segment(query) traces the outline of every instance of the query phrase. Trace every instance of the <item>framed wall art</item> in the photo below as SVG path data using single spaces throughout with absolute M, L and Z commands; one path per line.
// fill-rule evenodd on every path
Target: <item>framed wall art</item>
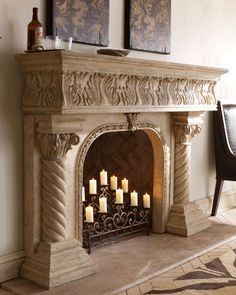
M 125 0 L 125 48 L 130 49 L 153 52 L 164 54 L 170 54 L 171 25 L 171 0 Z
M 63 39 L 67 40 L 72 36 L 73 41 L 93 45 L 104 46 L 108 46 L 109 40 L 109 0 L 47 0 L 47 35 L 59 36 Z

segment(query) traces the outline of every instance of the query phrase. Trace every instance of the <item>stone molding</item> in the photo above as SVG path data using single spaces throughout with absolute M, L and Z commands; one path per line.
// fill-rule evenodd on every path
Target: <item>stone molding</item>
M 25 252 L 22 250 L 20 251 L 14 252 L 6 255 L 0 256 L 0 283 L 7 281 L 14 278 L 17 278 L 19 274 L 19 268 L 22 263 L 25 256 Z
M 83 142 L 78 154 L 77 169 L 78 180 L 77 187 L 77 195 L 81 196 L 82 191 L 83 181 L 83 169 L 85 158 L 90 147 L 93 142 L 101 135 L 105 133 L 109 132 L 130 131 L 130 123 L 128 120 L 127 124 L 118 124 L 120 123 L 107 124 L 99 126 L 95 129 L 87 136 Z M 158 197 L 162 200 L 161 207 L 157 209 L 160 213 L 162 217 L 162 222 L 163 223 L 159 224 L 158 232 L 165 232 L 165 225 L 167 221 L 169 209 L 169 189 L 170 167 L 170 149 L 167 144 L 162 143 L 163 147 L 163 154 L 164 160 L 163 167 L 163 195 Z M 159 138 L 162 139 L 161 133 L 158 127 L 151 123 L 147 122 L 139 122 L 137 119 L 136 113 L 134 117 L 135 125 L 135 130 L 151 130 L 158 134 Z M 81 220 L 77 220 L 76 224 L 78 225 L 76 231 L 76 237 L 80 242 L 82 239 L 82 224 Z M 76 207 L 79 212 L 78 216 L 82 216 L 82 202 L 81 197 L 77 201 L 78 203 Z
M 59 71 L 42 71 L 38 72 L 29 72 L 25 73 L 26 88 L 23 102 L 25 107 L 41 107 L 66 108 L 84 106 L 158 106 L 176 105 L 178 106 L 185 105 L 212 105 L 216 104 L 216 98 L 214 92 L 214 87 L 217 81 L 204 80 L 155 77 L 132 75 L 81 72 Z
M 134 106 L 137 105 L 173 105 L 216 104 L 216 99 L 213 91 L 216 81 L 170 78 L 164 78 L 144 76 L 118 74 L 91 73 L 87 72 L 70 72 L 68 71 L 63 73 L 62 86 L 67 106 L 89 106 L 98 105 L 109 106 L 130 105 Z M 38 72 L 38 76 L 42 75 Z
M 42 242 L 39 246 L 36 253 L 32 256 L 25 259 L 20 271 L 21 276 L 38 284 L 47 288 L 59 286 L 72 281 L 77 280 L 83 277 L 96 273 L 98 269 L 97 265 L 93 262 L 91 257 L 87 254 L 85 249 L 83 249 L 76 239 L 66 239 L 68 240 L 52 243 Z
M 222 69 L 156 61 L 151 61 L 132 58 L 125 58 L 61 51 L 51 52 L 37 53 L 37 59 L 35 53 L 20 55 L 16 55 L 17 60 L 21 63 L 25 78 L 25 92 L 23 102 L 25 112 L 73 112 L 74 108 L 78 109 L 82 108 L 91 110 L 95 107 L 102 107 L 107 109 L 114 107 L 121 112 L 121 107 L 138 106 L 142 108 L 153 107 L 151 111 L 157 111 L 162 106 L 171 107 L 201 106 L 203 107 L 216 106 L 216 99 L 214 91 L 215 85 L 220 76 L 228 71 Z
M 167 230 L 169 233 L 173 233 L 178 235 L 187 237 L 204 230 L 211 226 L 211 222 L 210 220 L 208 220 L 206 216 L 195 202 L 189 202 L 184 205 L 180 205 L 176 204 L 172 206 L 171 214 L 170 215 L 167 225 Z

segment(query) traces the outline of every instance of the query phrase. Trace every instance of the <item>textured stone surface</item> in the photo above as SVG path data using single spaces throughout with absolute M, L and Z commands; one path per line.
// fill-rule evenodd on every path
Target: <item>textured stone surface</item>
M 175 106 L 180 109 L 186 109 L 187 106 L 213 106 L 217 102 L 214 93 L 214 88 L 218 77 L 227 72 L 228 70 L 173 63 L 151 61 L 129 58 L 122 59 L 118 57 L 77 53 L 62 51 L 56 51 L 54 52 L 47 52 L 26 54 L 17 56 L 18 61 L 21 63 L 25 73 L 26 86 L 24 98 L 24 108 L 28 113 L 38 109 L 54 111 L 63 109 L 64 112 L 82 112 L 83 108 L 90 112 L 94 111 L 94 106 L 101 109 L 112 107 L 114 111 L 123 111 L 123 106 L 129 107 L 139 107 L 143 108 L 152 106 L 151 111 L 158 111 L 158 107 L 163 106 Z
M 189 203 L 181 205 L 173 205 L 170 214 L 167 224 L 167 232 L 187 237 L 206 229 L 210 227 L 211 223 L 206 215 L 203 214 L 202 210 L 200 210 L 198 205 L 197 204 L 193 202 L 189 202 Z
M 25 89 L 23 101 L 23 109 L 25 113 L 24 140 L 25 146 L 24 159 L 25 245 L 26 258 L 21 269 L 21 275 L 46 287 L 57 286 L 90 274 L 96 271 L 96 264 L 79 245 L 70 244 L 76 239 L 82 242 L 82 221 L 83 217 L 81 195 L 83 180 L 83 164 L 90 145 L 101 135 L 107 132 L 124 131 L 140 129 L 146 132 L 152 144 L 154 157 L 153 182 L 153 232 L 165 233 L 171 202 L 181 205 L 186 205 L 190 199 L 188 188 L 190 184 L 189 169 L 191 146 L 186 149 L 186 145 L 199 130 L 199 119 L 201 112 L 215 109 L 216 98 L 214 94 L 214 87 L 219 77 L 228 71 L 221 69 L 189 65 L 124 58 L 63 51 L 53 51 L 18 55 L 17 59 L 21 65 L 25 78 Z M 173 194 L 170 188 L 175 187 L 175 193 L 180 189 L 179 176 L 186 186 L 182 194 Z M 179 164 L 183 160 L 172 160 L 180 153 L 186 155 L 184 169 Z M 177 145 L 173 151 L 172 118 L 175 124 L 174 132 Z M 180 223 L 189 218 L 184 209 Z M 187 227 L 188 232 L 197 232 L 197 227 Z M 179 226 L 179 220 L 175 218 L 175 226 Z M 175 179 L 170 171 L 175 168 Z M 198 231 L 202 230 L 204 226 L 199 226 Z M 182 128 L 176 127 L 180 123 Z M 169 114 L 174 113 L 174 118 Z
M 75 239 L 73 240 L 66 240 L 63 242 L 51 243 L 53 244 L 45 243 L 41 243 L 37 251 L 37 253 L 30 257 L 25 259 L 23 266 L 21 268 L 21 276 L 30 280 L 42 286 L 50 288 L 51 287 L 55 287 L 78 279 L 92 274 L 97 271 L 97 266 L 86 253 L 85 249 L 81 248 L 81 247 Z

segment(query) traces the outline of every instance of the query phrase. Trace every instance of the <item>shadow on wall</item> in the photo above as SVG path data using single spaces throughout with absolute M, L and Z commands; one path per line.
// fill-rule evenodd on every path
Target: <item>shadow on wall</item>
M 9 13 L 11 5 L 3 4 L 1 7 L 0 18 L 2 24 L 0 34 L 0 99 L 0 135 L 1 139 L 0 152 L 0 167 L 2 167 L 0 174 L 0 185 L 1 207 L 0 209 L 1 221 L 0 233 L 1 231 L 0 256 L 14 251 L 22 250 L 23 246 L 23 159 L 23 114 L 21 108 L 23 93 L 23 76 L 15 59 L 14 55 L 21 51 L 22 44 L 18 44 L 21 35 L 19 31 L 19 26 L 14 22 L 14 18 Z M 18 38 L 15 38 L 18 33 Z

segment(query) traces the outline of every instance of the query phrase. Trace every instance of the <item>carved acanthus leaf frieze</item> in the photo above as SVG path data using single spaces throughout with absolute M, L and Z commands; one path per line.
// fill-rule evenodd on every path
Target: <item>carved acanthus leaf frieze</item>
M 56 161 L 61 159 L 65 157 L 66 153 L 72 148 L 72 145 L 77 145 L 79 142 L 79 137 L 74 133 L 64 133 L 60 134 L 40 134 L 38 137 L 41 149 L 41 153 L 44 160 Z
M 39 72 L 28 72 L 25 74 L 26 84 L 26 89 L 24 99 L 24 106 L 47 107 L 60 107 L 64 106 L 69 107 L 78 106 L 139 106 L 194 105 L 209 105 L 217 103 L 214 92 L 215 81 L 161 77 L 118 74 L 69 71 L 41 71 Z
M 214 81 L 197 80 L 191 79 L 165 78 L 142 76 L 119 74 L 121 75 L 113 74 L 66 72 L 64 75 L 63 83 L 64 93 L 67 101 L 67 105 L 83 106 L 98 105 L 108 105 L 112 106 L 127 105 L 169 105 L 183 105 L 214 104 L 216 101 L 213 90 L 216 82 Z

